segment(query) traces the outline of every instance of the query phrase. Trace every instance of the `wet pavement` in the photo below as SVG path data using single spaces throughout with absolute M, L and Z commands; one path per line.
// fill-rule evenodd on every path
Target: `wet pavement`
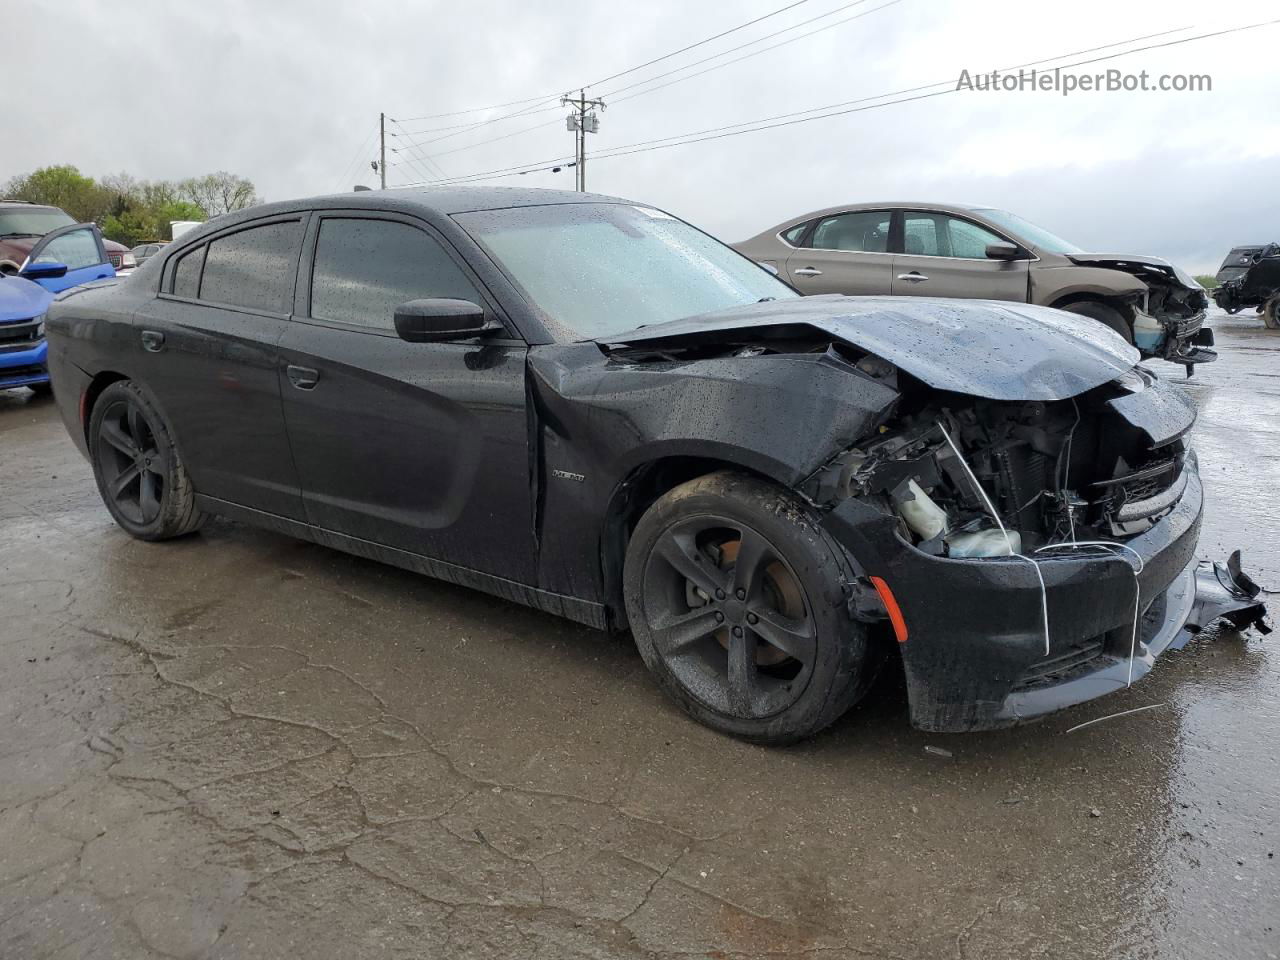
M 785 750 L 750 747 L 697 726 L 659 695 L 627 637 L 611 637 L 468 591 L 245 526 L 213 520 L 195 537 L 159 545 L 133 541 L 112 524 L 50 401 L 0 391 L 0 958 L 436 958 L 498 957 L 1277 958 L 1280 949 L 1280 640 L 1231 634 L 1195 641 L 1134 688 L 1014 731 L 952 737 L 910 731 L 900 690 L 891 682 L 819 739 Z M 1280 486 L 1280 338 L 1251 315 L 1215 317 L 1222 357 L 1186 386 L 1202 408 L 1196 439 L 1209 500 L 1201 552 L 1216 559 L 1241 546 L 1247 570 L 1266 587 L 1280 588 L 1276 496 Z M 1156 702 L 1165 706 L 1068 733 L 1075 724 Z

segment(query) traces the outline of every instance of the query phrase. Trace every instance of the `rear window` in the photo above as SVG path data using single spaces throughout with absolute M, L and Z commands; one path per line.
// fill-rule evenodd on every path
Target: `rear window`
M 199 300 L 277 313 L 288 313 L 292 304 L 294 281 L 300 235 L 300 221 L 294 220 L 257 226 L 218 238 L 209 243 L 199 290 Z

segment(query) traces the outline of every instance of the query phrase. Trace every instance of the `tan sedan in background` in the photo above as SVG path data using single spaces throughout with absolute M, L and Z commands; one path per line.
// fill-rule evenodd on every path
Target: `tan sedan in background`
M 834 207 L 793 218 L 733 246 L 743 254 L 771 268 L 803 294 L 891 295 L 1006 300 L 1060 308 L 1101 322 L 1137 346 L 1144 355 L 1192 366 L 1215 359 L 1212 331 L 1202 326 L 1208 299 L 1202 286 L 1180 269 L 1155 257 L 1088 253 L 1013 214 L 998 209 L 948 204 L 877 203 Z

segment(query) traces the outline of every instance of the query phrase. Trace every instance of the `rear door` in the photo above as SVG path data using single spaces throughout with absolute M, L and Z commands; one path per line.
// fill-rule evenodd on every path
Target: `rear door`
M 55 293 L 75 286 L 115 275 L 115 271 L 109 261 L 100 231 L 94 223 L 84 223 L 64 226 L 45 235 L 32 248 L 23 267 L 48 263 L 64 264 L 67 268 L 66 274 L 58 277 L 31 277 L 32 281 Z
M 509 335 L 457 342 L 409 343 L 397 337 L 393 320 L 395 306 L 417 298 L 454 298 L 477 302 L 501 320 L 497 307 L 455 250 L 428 225 L 412 217 L 360 210 L 318 212 L 309 233 L 294 318 L 281 344 L 281 381 L 290 443 L 301 479 L 308 519 L 319 527 L 523 583 L 534 583 L 535 567 L 525 382 L 525 343 Z
M 785 278 L 805 295 L 824 294 L 889 295 L 892 285 L 893 256 L 889 251 L 892 214 L 887 210 L 877 211 L 851 211 L 821 218 L 813 226 L 797 251 L 787 259 Z
M 159 294 L 134 315 L 136 375 L 156 396 L 175 431 L 178 446 L 197 493 L 296 521 L 304 518 L 297 473 L 288 449 L 278 377 L 278 343 L 289 320 L 306 217 L 293 213 L 238 225 L 180 254 L 166 264 Z
M 894 255 L 892 291 L 894 295 L 991 299 L 1028 302 L 1028 260 L 1007 261 L 988 259 L 984 250 L 989 243 L 1012 242 L 988 229 L 962 217 L 931 211 L 905 210 L 902 215 L 901 252 Z

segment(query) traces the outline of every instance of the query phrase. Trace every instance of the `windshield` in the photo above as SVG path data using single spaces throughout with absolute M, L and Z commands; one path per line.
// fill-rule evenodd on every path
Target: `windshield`
M 621 203 L 574 203 L 473 212 L 457 215 L 455 219 L 496 259 L 540 311 L 556 339 L 572 341 L 608 337 L 621 332 L 768 299 L 791 298 L 799 295 L 758 265 L 686 223 L 657 210 Z
M 1016 215 L 999 209 L 980 209 L 972 212 L 979 214 L 995 224 L 1004 228 L 1028 245 L 1039 248 L 1050 253 L 1062 254 L 1083 253 L 1083 249 L 1070 243 Z
M 41 236 L 55 229 L 75 222 L 72 218 L 61 210 L 48 208 L 0 210 L 0 236 Z

